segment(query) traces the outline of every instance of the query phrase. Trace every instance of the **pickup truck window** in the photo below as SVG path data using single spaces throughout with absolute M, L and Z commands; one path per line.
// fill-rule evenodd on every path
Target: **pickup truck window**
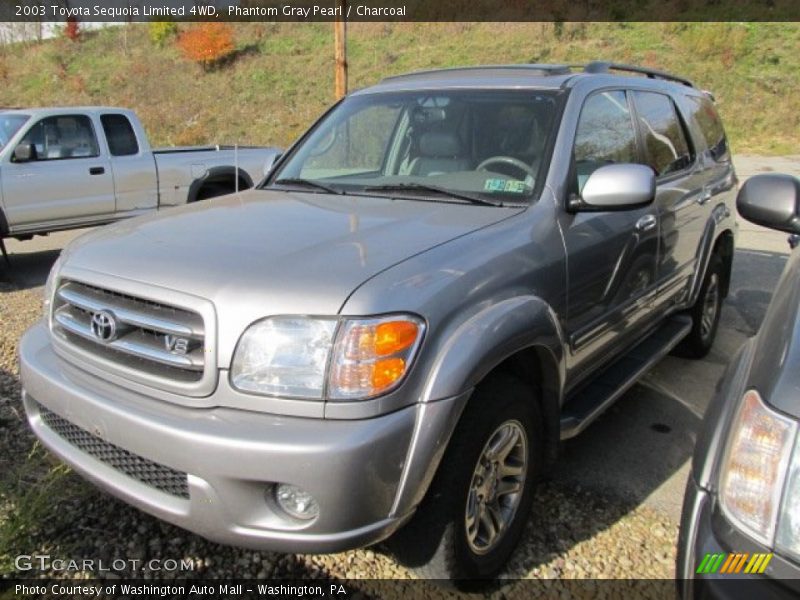
M 36 152 L 35 160 L 40 161 L 94 157 L 99 156 L 97 139 L 89 117 L 82 115 L 61 115 L 45 118 L 34 124 L 22 140 L 33 145 Z
M 638 162 L 636 138 L 636 133 L 625 92 L 617 90 L 596 93 L 587 98 L 580 114 L 574 147 L 574 156 L 577 180 L 577 191 L 582 190 L 584 183 L 592 172 L 605 164 Z
M 641 130 L 644 138 L 647 164 L 652 167 L 659 176 L 669 174 L 680 171 L 690 166 L 693 161 L 693 156 L 687 140 L 687 136 L 679 119 L 674 105 L 671 99 L 666 95 L 658 93 L 635 91 L 633 95 Z
M 28 115 L 14 114 L 4 114 L 0 113 L 0 149 L 4 148 L 8 142 L 19 130 L 30 117 Z
M 554 93 L 508 90 L 425 90 L 414 92 L 391 92 L 351 96 L 330 113 L 293 152 L 281 169 L 270 178 L 270 184 L 279 185 L 278 181 L 302 180 L 349 193 L 364 192 L 399 197 L 423 194 L 438 196 L 450 194 L 449 202 L 458 192 L 485 199 L 496 198 L 500 202 L 529 202 L 541 177 L 540 172 L 547 163 L 548 141 L 553 134 L 557 100 Z
M 107 141 L 109 146 L 109 150 L 112 156 L 126 156 L 138 154 L 139 148 L 134 130 L 129 120 L 125 115 L 119 114 L 103 114 L 100 118 Z

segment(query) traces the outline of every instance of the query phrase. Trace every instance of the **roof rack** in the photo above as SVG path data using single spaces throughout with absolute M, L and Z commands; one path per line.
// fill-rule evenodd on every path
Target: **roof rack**
M 417 71 L 386 77 L 381 81 L 385 82 L 430 75 L 487 70 L 525 71 L 532 75 L 539 76 L 544 76 L 567 75 L 571 73 L 571 66 L 559 64 L 512 64 L 508 65 L 485 65 L 443 68 Z
M 660 79 L 677 82 L 690 87 L 695 88 L 694 84 L 690 80 L 662 71 L 638 66 L 602 61 L 594 61 L 585 65 L 577 64 L 568 66 L 575 68 L 583 68 L 583 72 L 593 74 L 606 74 L 612 71 L 619 71 L 640 74 L 652 79 Z

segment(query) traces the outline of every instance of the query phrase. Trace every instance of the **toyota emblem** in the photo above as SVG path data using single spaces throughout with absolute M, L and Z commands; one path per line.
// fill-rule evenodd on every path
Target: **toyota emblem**
M 106 343 L 113 341 L 116 337 L 117 333 L 117 324 L 116 319 L 112 313 L 108 311 L 100 311 L 93 314 L 91 318 L 91 330 L 94 336 L 99 340 Z

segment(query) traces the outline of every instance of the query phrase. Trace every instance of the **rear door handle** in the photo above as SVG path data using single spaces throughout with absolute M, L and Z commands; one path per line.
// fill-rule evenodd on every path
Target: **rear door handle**
M 657 224 L 657 220 L 656 216 L 652 214 L 649 214 L 642 217 L 637 221 L 636 226 L 636 230 L 643 232 L 649 231 L 655 228 Z
M 92 175 L 101 175 L 105 173 L 105 168 L 103 167 L 91 167 L 89 170 L 89 174 Z

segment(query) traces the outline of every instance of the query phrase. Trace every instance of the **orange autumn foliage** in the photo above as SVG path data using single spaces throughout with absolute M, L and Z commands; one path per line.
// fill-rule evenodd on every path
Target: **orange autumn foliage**
M 208 22 L 197 25 L 184 32 L 180 35 L 177 43 L 184 56 L 188 59 L 202 64 L 205 69 L 234 52 L 233 30 L 229 24 Z
M 69 40 L 74 41 L 78 41 L 80 35 L 79 22 L 73 18 L 68 18 L 64 30 L 64 34 Z

